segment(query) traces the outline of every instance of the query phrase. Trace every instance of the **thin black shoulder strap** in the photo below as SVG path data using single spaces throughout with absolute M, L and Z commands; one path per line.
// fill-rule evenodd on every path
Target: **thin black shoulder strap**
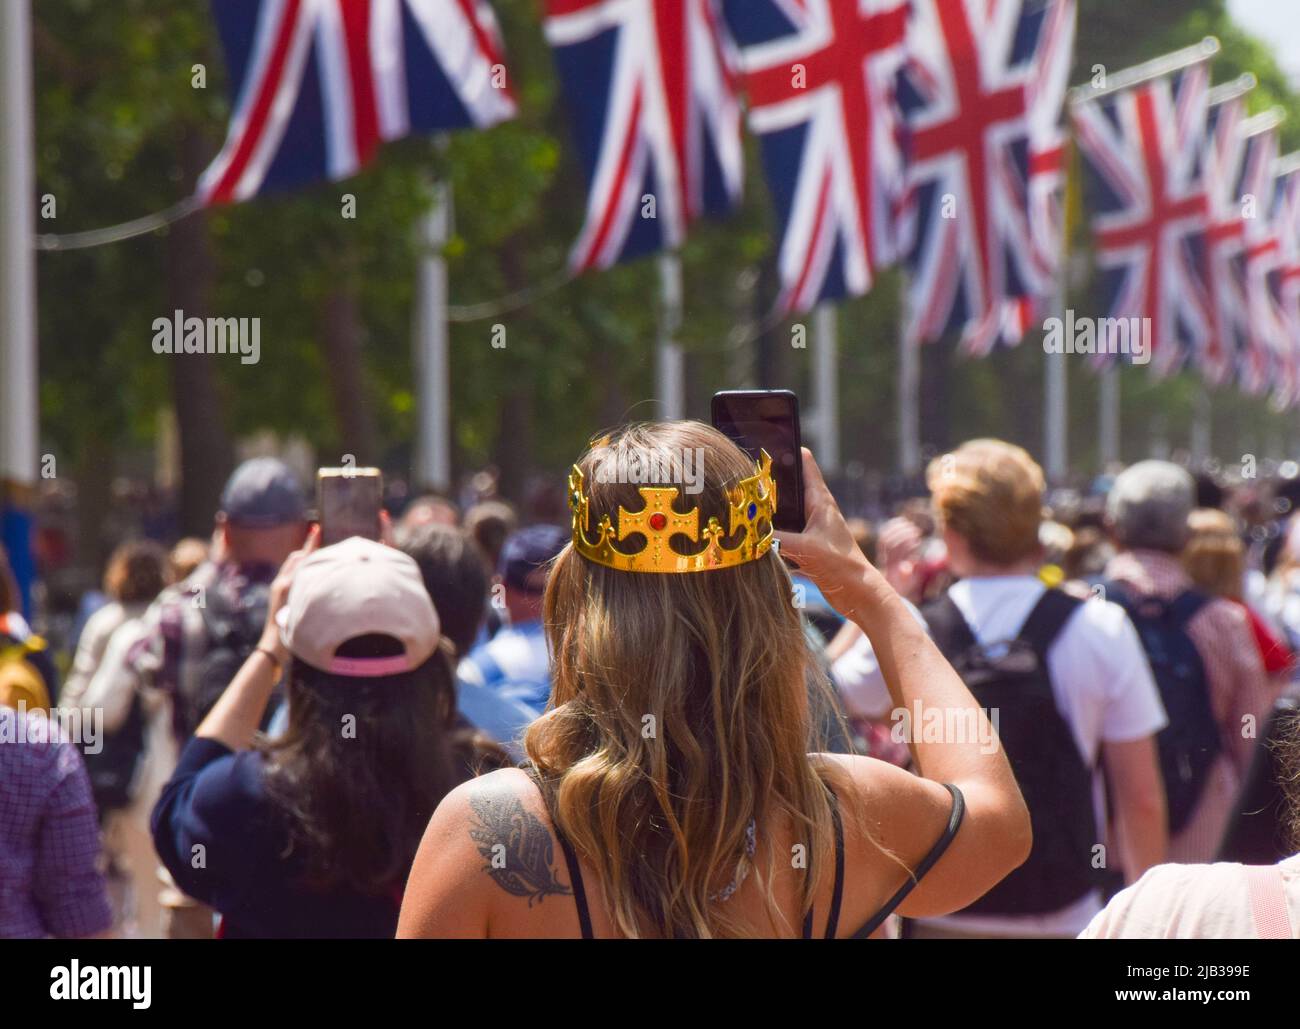
M 582 939 L 594 939 L 589 910 L 579 863 L 576 853 L 552 815 L 550 816 L 551 828 L 560 847 L 566 863 L 579 919 Z M 535 768 L 529 763 L 525 762 L 519 766 L 545 798 Z
M 897 908 L 942 856 L 959 830 L 965 811 L 964 798 L 959 788 L 954 785 L 945 783 L 945 787 L 952 795 L 952 808 L 948 824 L 943 834 L 919 864 L 915 872 L 872 918 L 852 935 L 852 939 L 865 939 L 871 936 Z
M 834 884 L 829 916 L 824 939 L 834 939 L 836 935 L 843 896 L 844 874 L 844 838 L 843 827 L 836 794 L 830 789 L 830 806 L 834 832 L 835 856 Z
M 563 853 L 568 870 L 580 924 L 583 939 L 587 940 L 594 939 L 588 905 L 578 859 L 576 854 L 566 837 L 557 825 L 553 823 L 552 828 Z

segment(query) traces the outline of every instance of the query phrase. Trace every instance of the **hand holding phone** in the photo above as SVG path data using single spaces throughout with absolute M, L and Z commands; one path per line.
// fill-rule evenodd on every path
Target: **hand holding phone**
M 805 486 L 806 525 L 802 532 L 776 531 L 775 535 L 782 557 L 796 561 L 800 571 L 815 583 L 832 606 L 845 617 L 855 618 L 852 598 L 862 598 L 864 585 L 869 587 L 867 595 L 876 597 L 894 592 L 858 546 L 810 451 L 802 447 L 801 454 L 802 478 Z

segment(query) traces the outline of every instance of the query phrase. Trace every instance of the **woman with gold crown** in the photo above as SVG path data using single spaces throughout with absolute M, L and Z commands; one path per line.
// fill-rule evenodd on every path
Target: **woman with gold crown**
M 1031 844 L 1030 822 L 1010 767 L 976 702 L 899 598 L 860 552 L 809 451 L 804 451 L 806 527 L 800 534 L 774 531 L 775 488 L 767 455 L 758 466 L 724 435 L 698 422 L 631 425 L 600 441 L 575 465 L 568 482 L 573 538 L 549 571 L 544 615 L 553 665 L 553 691 L 547 711 L 525 734 L 528 765 L 475 778 L 447 795 L 432 817 L 408 881 L 397 935 L 409 937 L 862 937 L 885 934 L 887 915 L 925 916 L 949 913 L 974 901 L 1026 858 Z M 947 723 L 979 726 L 958 739 L 913 738 L 917 775 L 871 758 L 820 753 L 813 734 L 822 720 L 805 687 L 812 661 L 784 557 L 792 560 L 873 643 L 898 711 L 941 710 Z M 681 468 L 682 453 L 703 454 L 703 472 L 690 484 L 632 482 L 605 467 Z

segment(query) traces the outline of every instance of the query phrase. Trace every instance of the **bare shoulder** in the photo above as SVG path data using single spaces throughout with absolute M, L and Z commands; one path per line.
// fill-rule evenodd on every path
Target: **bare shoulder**
M 943 831 L 951 812 L 952 800 L 948 791 L 940 784 L 878 759 L 858 755 L 818 754 L 813 757 L 835 791 L 845 815 L 845 831 L 850 853 L 877 855 L 882 848 L 913 867 Z
M 907 803 L 912 804 L 920 796 L 931 795 L 942 802 L 939 806 L 946 810 L 948 793 L 941 785 L 888 762 L 860 755 L 822 753 L 810 755 L 816 766 L 825 774 L 832 787 L 846 787 L 859 797 L 872 801 L 886 801 L 889 797 L 903 794 Z
M 412 868 L 399 934 L 429 936 L 486 935 L 512 916 L 514 902 L 522 901 L 525 909 L 548 896 L 570 894 L 567 877 L 557 878 L 555 841 L 540 793 L 525 773 L 517 769 L 502 769 L 463 783 L 445 797 L 433 815 Z
M 466 799 L 469 808 L 468 835 L 482 860 L 482 871 L 506 896 L 526 901 L 528 908 L 550 896 L 569 896 L 571 891 L 567 876 L 558 869 L 563 863 L 549 817 L 540 793 L 526 774 L 518 769 L 506 769 L 473 781 Z
M 552 838 L 549 820 L 541 795 L 527 774 L 517 768 L 499 769 L 467 781 L 448 793 L 435 812 L 426 835 L 426 843 L 433 842 L 441 851 L 469 855 L 476 854 L 483 871 L 496 880 L 503 864 L 524 849 L 550 850 L 549 842 Z
M 545 811 L 538 789 L 523 770 L 516 768 L 504 768 L 467 780 L 448 793 L 439 806 L 435 819 L 444 813 L 448 819 L 472 820 L 481 809 L 518 806 L 534 813 Z

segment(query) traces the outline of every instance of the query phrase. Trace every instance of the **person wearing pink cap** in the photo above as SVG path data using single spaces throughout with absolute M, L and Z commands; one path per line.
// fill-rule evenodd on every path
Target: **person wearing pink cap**
M 224 937 L 391 937 L 395 931 L 403 884 L 427 820 L 442 797 L 470 774 L 476 758 L 496 758 L 475 737 L 455 727 L 455 682 L 449 647 L 442 642 L 438 618 L 414 560 L 392 547 L 356 537 L 322 549 L 315 529 L 304 548 L 289 556 L 272 585 L 267 623 L 260 641 L 186 747 L 152 815 L 153 835 L 160 857 L 181 888 L 220 913 Z M 288 729 L 272 741 L 257 733 L 272 691 L 282 677 L 288 702 Z

